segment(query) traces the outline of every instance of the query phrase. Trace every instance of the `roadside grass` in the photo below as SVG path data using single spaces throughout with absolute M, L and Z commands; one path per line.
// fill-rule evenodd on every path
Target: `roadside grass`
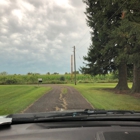
M 116 83 L 95 83 L 91 84 L 77 84 L 76 86 L 74 85 L 68 84 L 76 89 L 92 104 L 95 109 L 99 109 L 114 110 L 140 110 L 140 98 L 137 98 L 132 96 L 128 94 L 116 94 L 112 91 L 105 90 L 108 89 L 113 89 L 116 85 Z M 129 87 L 131 88 L 132 84 L 133 83 L 129 83 Z
M 0 115 L 3 115 L 15 113 L 19 113 L 26 108 L 31 104 L 37 100 L 39 98 L 46 93 L 52 89 L 49 87 L 30 86 L 12 85 L 3 85 L 5 86 L 0 86 Z

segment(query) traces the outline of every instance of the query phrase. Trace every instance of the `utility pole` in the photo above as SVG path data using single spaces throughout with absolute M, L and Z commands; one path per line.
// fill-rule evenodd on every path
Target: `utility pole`
M 73 78 L 73 55 L 71 55 L 71 82 Z
M 75 46 L 73 47 L 74 49 L 74 69 L 75 81 L 75 86 L 76 84 L 76 63 L 75 50 Z

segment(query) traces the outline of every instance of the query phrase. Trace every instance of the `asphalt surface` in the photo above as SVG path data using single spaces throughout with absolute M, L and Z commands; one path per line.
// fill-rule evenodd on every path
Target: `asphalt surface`
M 40 98 L 35 102 L 32 104 L 21 113 L 29 113 L 42 112 L 51 111 L 68 110 L 86 109 L 91 109 L 93 108 L 91 104 L 75 89 L 72 87 L 61 85 L 45 85 L 53 88 L 52 89 L 52 90 L 47 93 Z

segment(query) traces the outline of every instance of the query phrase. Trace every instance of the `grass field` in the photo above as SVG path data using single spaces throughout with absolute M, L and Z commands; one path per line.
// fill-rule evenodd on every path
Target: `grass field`
M 75 86 L 73 85 L 69 85 L 75 87 L 94 107 L 94 108 L 99 109 L 106 109 L 113 110 L 111 109 L 131 110 L 140 110 L 140 98 L 137 98 L 129 95 L 123 94 L 115 94 L 112 90 L 112 92 L 110 91 L 104 90 L 108 88 L 113 88 L 117 85 L 114 83 L 95 83 L 91 84 L 79 84 Z M 129 87 L 133 86 L 131 85 L 133 84 L 129 83 Z
M 92 104 L 94 108 L 99 109 L 111 109 L 132 110 L 140 110 L 140 98 L 137 98 L 129 95 L 123 94 L 116 94 L 112 91 L 105 90 L 110 88 L 111 89 L 115 87 L 116 83 L 89 83 L 85 84 L 79 83 L 77 86 L 70 84 L 69 85 L 74 87 L 75 88 Z M 41 97 L 43 95 L 52 89 L 48 87 L 35 86 L 15 85 L 1 85 L 0 88 L 0 115 L 3 115 L 15 113 L 19 113 L 29 106 L 31 104 Z M 63 95 L 67 93 L 67 91 L 64 87 L 62 90 Z M 130 89 L 132 85 L 131 83 L 130 83 L 129 84 Z
M 31 86 L 23 86 L 11 85 L 7 85 L 5 86 L 0 86 L 0 115 L 4 115 L 14 113 L 18 113 L 20 112 L 28 106 L 35 101 L 44 94 L 48 91 L 52 89 L 48 87 Z

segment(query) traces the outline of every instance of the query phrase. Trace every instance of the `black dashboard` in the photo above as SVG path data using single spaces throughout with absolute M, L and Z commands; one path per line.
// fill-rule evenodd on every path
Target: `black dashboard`
M 132 121 L 67 121 L 63 122 L 48 122 L 20 124 L 16 124 L 9 126 L 0 126 L 0 140 L 16 140 L 14 139 L 21 140 L 26 140 L 24 139 L 31 140 L 140 140 L 140 122 Z

